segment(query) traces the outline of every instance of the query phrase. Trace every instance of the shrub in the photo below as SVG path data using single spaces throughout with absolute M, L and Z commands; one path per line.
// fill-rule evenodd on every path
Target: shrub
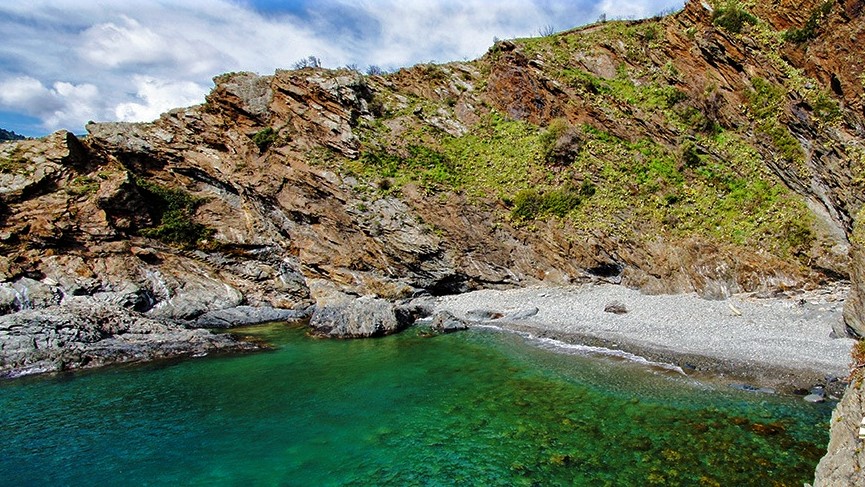
M 791 29 L 785 32 L 784 36 L 784 40 L 795 43 L 802 43 L 814 39 L 817 35 L 820 21 L 829 14 L 834 3 L 834 0 L 828 0 L 819 6 L 813 11 L 803 27 L 798 29 Z
M 321 68 L 321 60 L 315 56 L 311 55 L 306 58 L 301 59 L 293 64 L 293 69 L 298 70 L 306 68 Z
M 268 127 L 261 130 L 253 135 L 252 140 L 256 145 L 259 149 L 259 150 L 263 152 L 269 148 L 276 140 L 278 136 L 276 132 L 273 128 Z
M 539 138 L 539 143 L 544 161 L 550 164 L 561 165 L 568 165 L 576 158 L 582 146 L 582 139 L 578 130 L 574 127 L 570 126 L 565 119 L 556 119 L 551 122 L 546 130 L 542 132 Z
M 524 221 L 536 219 L 551 215 L 559 217 L 564 217 L 573 210 L 577 208 L 581 202 L 580 194 L 570 188 L 561 188 L 542 193 L 534 189 L 521 190 L 514 196 L 511 214 L 513 218 Z
M 737 2 L 729 1 L 724 6 L 716 8 L 713 14 L 713 24 L 733 33 L 740 33 L 746 23 L 752 25 L 756 24 L 757 18 L 742 8 Z
M 146 200 L 152 204 L 151 210 L 154 220 L 159 222 L 156 226 L 140 230 L 141 235 L 184 247 L 194 247 L 214 234 L 214 230 L 202 224 L 194 222 L 192 218 L 195 210 L 203 201 L 191 195 L 185 191 L 178 189 L 170 188 L 135 177 L 135 183 L 144 195 Z

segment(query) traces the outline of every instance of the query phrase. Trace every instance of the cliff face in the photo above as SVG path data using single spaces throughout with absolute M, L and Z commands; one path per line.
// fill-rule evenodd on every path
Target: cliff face
M 82 296 L 155 318 L 207 324 L 218 310 L 255 309 L 307 311 L 335 294 L 400 299 L 424 291 L 439 295 L 477 288 L 604 279 L 653 292 L 689 292 L 719 299 L 740 291 L 777 292 L 860 275 L 860 258 L 851 267 L 848 252 L 856 213 L 863 203 L 862 68 L 855 54 L 862 25 L 859 4 L 809 2 L 746 10 L 734 3 L 689 2 L 681 13 L 661 19 L 597 24 L 548 37 L 497 42 L 480 60 L 442 65 L 421 65 L 384 76 L 366 76 L 346 70 L 277 71 L 272 77 L 240 72 L 218 76 L 206 104 L 172 111 L 151 124 L 105 123 L 88 125 L 89 135 L 81 139 L 62 132 L 38 141 L 19 141 L 0 145 L 0 311 L 59 305 L 72 296 Z M 863 332 L 853 312 L 847 322 L 852 332 Z

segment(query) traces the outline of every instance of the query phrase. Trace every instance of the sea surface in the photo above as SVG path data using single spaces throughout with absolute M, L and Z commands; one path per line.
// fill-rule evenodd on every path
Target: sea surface
M 409 485 L 610 485 L 799 486 L 812 480 L 814 467 L 826 448 L 831 404 L 809 404 L 799 398 L 739 390 L 724 384 L 702 383 L 669 368 L 491 330 L 477 330 L 428 338 L 415 329 L 383 339 L 344 341 L 311 339 L 298 325 L 272 324 L 237 331 L 272 343 L 274 351 L 125 366 L 45 378 L 26 378 L 0 383 L 0 486 L 42 485 L 240 485 L 244 486 Z

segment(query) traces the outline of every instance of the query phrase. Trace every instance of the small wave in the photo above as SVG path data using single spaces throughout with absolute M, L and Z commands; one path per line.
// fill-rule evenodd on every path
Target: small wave
M 687 376 L 683 369 L 676 365 L 664 362 L 653 361 L 639 355 L 624 351 L 602 347 L 567 343 L 562 341 L 544 337 L 532 337 L 532 340 L 540 343 L 542 348 L 551 349 L 561 352 L 575 354 L 585 355 L 590 354 L 616 357 L 645 366 L 663 369 L 681 374 Z
M 618 358 L 648 367 L 660 369 L 677 373 L 687 377 L 685 371 L 677 365 L 664 362 L 653 361 L 639 355 L 624 351 L 602 347 L 569 343 L 551 338 L 545 337 L 539 337 L 528 332 L 515 330 L 491 324 L 475 324 L 471 327 L 511 333 L 521 336 L 543 348 L 558 353 L 563 353 L 577 355 L 598 355 Z

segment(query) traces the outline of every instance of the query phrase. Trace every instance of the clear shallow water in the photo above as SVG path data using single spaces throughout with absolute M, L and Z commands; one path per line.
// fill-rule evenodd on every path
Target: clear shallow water
M 516 335 L 481 330 L 425 339 L 413 331 L 377 340 L 343 341 L 307 339 L 302 328 L 271 325 L 244 330 L 277 345 L 276 351 L 240 356 L 207 358 L 145 366 L 119 367 L 61 377 L 19 380 L 0 384 L 0 485 L 711 485 L 799 485 L 810 480 L 828 439 L 827 427 L 831 406 L 701 384 L 678 374 L 622 361 L 551 352 Z

